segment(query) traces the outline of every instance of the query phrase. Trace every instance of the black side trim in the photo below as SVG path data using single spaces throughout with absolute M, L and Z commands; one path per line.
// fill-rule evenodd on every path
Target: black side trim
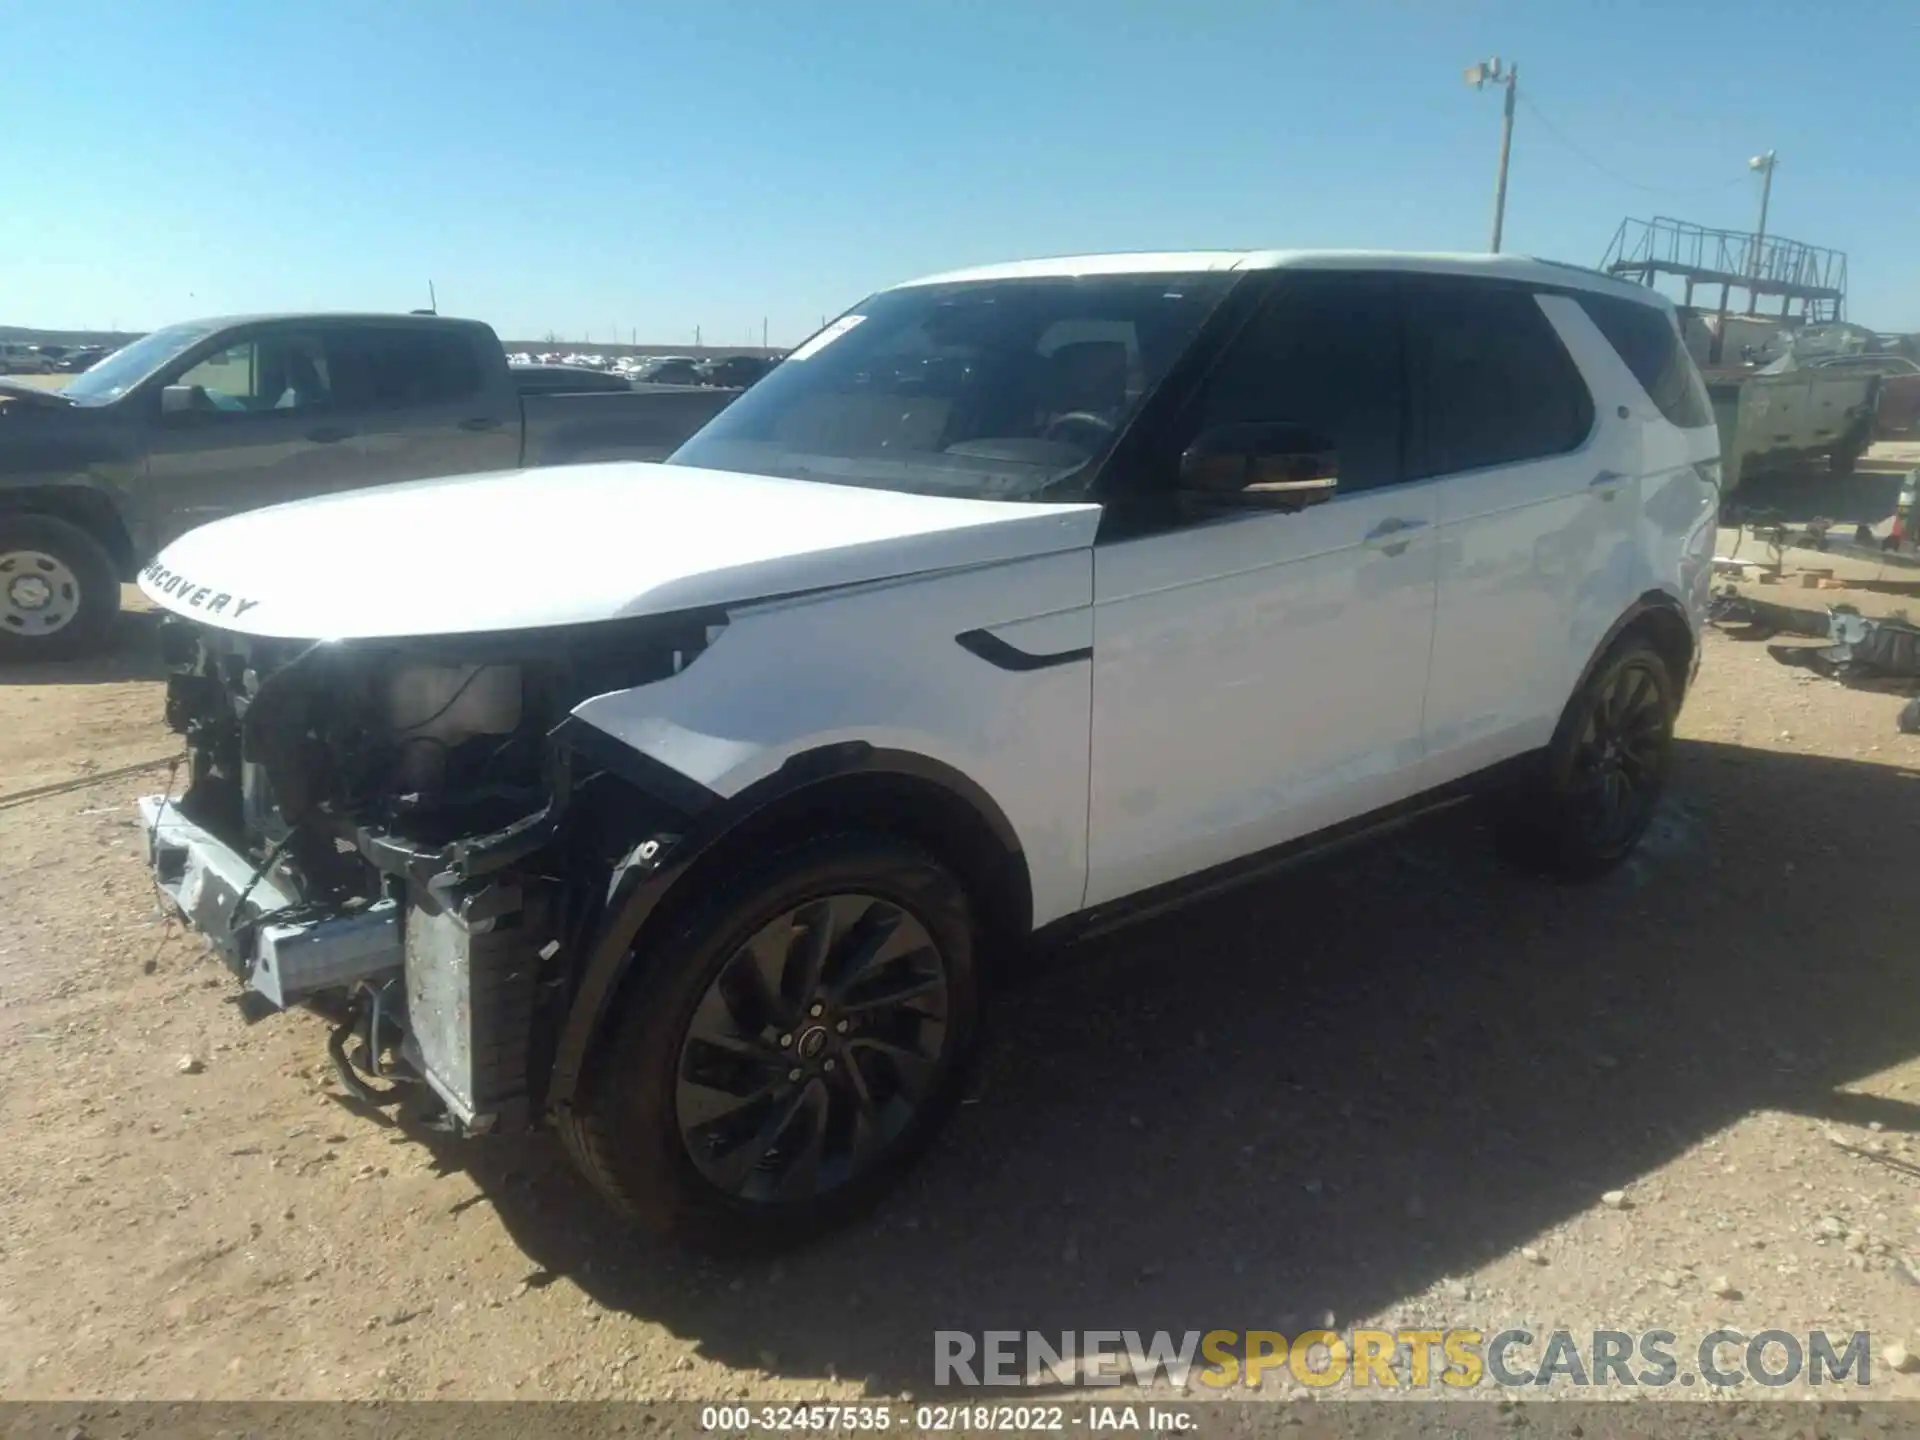
M 605 732 L 571 714 L 550 731 L 550 738 L 601 770 L 614 774 L 684 817 L 692 819 L 720 803 L 722 796 L 650 756 L 634 750 Z
M 1019 672 L 1038 670 L 1092 659 L 1093 653 L 1091 646 L 1049 654 L 1034 654 L 1023 651 L 987 630 L 975 629 L 955 636 L 957 643 L 974 655 L 1003 670 Z
M 1052 948 L 1120 928 L 1206 898 L 1216 896 L 1373 839 L 1490 792 L 1521 783 L 1537 772 L 1543 752 L 1534 751 L 1500 762 L 1488 768 L 1312 834 L 1060 918 L 1034 934 L 1036 948 Z

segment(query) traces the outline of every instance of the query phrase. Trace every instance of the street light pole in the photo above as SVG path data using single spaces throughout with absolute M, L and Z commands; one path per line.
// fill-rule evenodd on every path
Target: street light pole
M 1770 150 L 1749 160 L 1749 168 L 1763 174 L 1758 221 L 1751 249 L 1749 267 L 1749 279 L 1758 279 L 1761 273 L 1772 180 L 1777 161 L 1776 151 Z M 1749 314 L 1755 313 L 1757 308 L 1757 293 L 1749 286 Z
M 1498 56 L 1466 68 L 1465 81 L 1476 89 L 1482 89 L 1490 82 L 1504 87 L 1503 117 L 1490 251 L 1497 254 L 1501 250 L 1508 183 L 1509 162 L 1517 89 L 1517 64 L 1504 67 Z

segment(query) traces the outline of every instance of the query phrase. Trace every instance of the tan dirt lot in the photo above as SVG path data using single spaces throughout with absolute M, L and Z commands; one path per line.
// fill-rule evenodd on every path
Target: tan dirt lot
M 782 1262 L 724 1263 L 659 1251 L 610 1224 L 548 1139 L 464 1143 L 403 1135 L 348 1109 L 326 1066 L 321 1023 L 306 1014 L 244 1024 L 223 970 L 159 920 L 130 803 L 166 772 L 112 779 L 0 809 L 0 1397 L 800 1397 L 927 1393 L 936 1328 L 1280 1329 L 1320 1325 L 1671 1328 L 1686 1346 L 1712 1328 L 1852 1331 L 1920 1346 L 1920 744 L 1894 730 L 1895 697 L 1846 689 L 1774 663 L 1760 644 L 1714 634 L 1685 715 L 1673 794 L 1643 852 L 1620 874 L 1587 888 L 1555 888 L 1503 869 L 1467 812 L 1080 949 L 1000 996 L 975 1089 L 945 1141 L 871 1222 Z M 0 673 L 0 795 L 172 753 L 134 616 L 120 657 L 57 671 Z M 1920 1396 L 1920 1375 L 1894 1375 L 1875 1357 L 1875 1394 Z

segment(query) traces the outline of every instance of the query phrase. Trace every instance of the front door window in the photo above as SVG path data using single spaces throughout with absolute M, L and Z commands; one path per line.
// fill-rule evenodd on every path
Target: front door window
M 325 347 L 317 336 L 288 332 L 247 340 L 203 358 L 173 381 L 173 390 L 187 393 L 173 404 L 173 408 L 221 414 L 242 414 L 322 408 L 333 401 L 329 362 Z

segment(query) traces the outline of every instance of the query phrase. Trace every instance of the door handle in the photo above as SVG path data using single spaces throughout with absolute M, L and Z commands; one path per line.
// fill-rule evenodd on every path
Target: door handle
M 340 426 L 318 426 L 306 432 L 306 437 L 309 441 L 320 444 L 333 444 L 351 437 L 355 433 L 350 427 Z
M 1408 547 L 1414 532 L 1424 529 L 1428 524 L 1426 520 L 1391 517 L 1380 522 L 1363 537 L 1367 546 L 1391 557 L 1403 554 Z
M 458 421 L 458 428 L 471 432 L 482 432 L 498 429 L 501 423 L 496 417 L 471 417 Z
M 1628 477 L 1621 473 L 1608 470 L 1603 470 L 1593 477 L 1588 486 L 1589 490 L 1597 495 L 1602 501 L 1611 501 Z

